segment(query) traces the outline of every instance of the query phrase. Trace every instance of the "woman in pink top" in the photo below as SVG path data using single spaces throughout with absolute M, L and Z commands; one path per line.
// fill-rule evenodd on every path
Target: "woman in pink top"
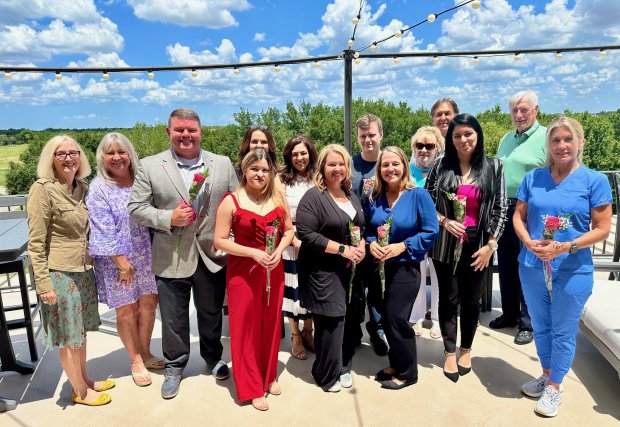
M 429 254 L 435 264 L 439 285 L 439 321 L 444 343 L 445 359 L 443 368 L 445 376 L 454 382 L 471 371 L 471 349 L 479 318 L 482 283 L 487 268 L 497 247 L 497 242 L 503 231 L 506 218 L 506 200 L 502 161 L 484 155 L 483 133 L 478 121 L 470 114 L 460 114 L 450 122 L 446 135 L 444 156 L 436 162 L 428 177 L 425 185 L 435 203 L 440 227 L 439 236 Z M 457 315 L 460 304 L 461 343 L 458 362 L 456 356 Z

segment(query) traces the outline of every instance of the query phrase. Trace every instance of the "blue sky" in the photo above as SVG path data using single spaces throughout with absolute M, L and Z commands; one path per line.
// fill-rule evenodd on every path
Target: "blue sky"
M 351 21 L 359 9 L 360 0 L 185 0 L 177 2 L 166 0 L 2 0 L 0 7 L 0 65 L 52 67 L 104 67 L 220 64 L 340 54 L 346 48 L 353 29 Z M 242 108 L 256 113 L 271 107 L 283 108 L 287 101 L 341 105 L 343 101 L 343 62 L 334 60 L 316 69 L 310 64 L 285 66 L 279 74 L 270 67 L 244 69 L 237 76 L 230 70 L 205 71 L 193 78 L 189 72 L 158 72 L 152 81 L 144 74 L 114 74 L 105 82 L 99 74 L 66 74 L 57 82 L 52 74 L 13 73 L 13 79 L 0 79 L 0 128 L 56 128 L 131 127 L 137 122 L 152 124 L 165 121 L 171 109 L 186 106 L 196 109 L 205 124 L 226 124 L 234 122 L 232 114 Z M 429 106 L 441 96 L 454 97 L 462 111 L 476 113 L 499 104 L 505 112 L 507 98 L 516 91 L 531 88 L 539 93 L 542 112 L 603 111 L 620 109 L 620 51 L 609 51 L 604 59 L 595 52 L 567 53 L 559 60 L 554 54 L 526 55 L 518 63 L 510 57 L 481 58 L 475 66 L 470 58 L 442 58 L 437 65 L 430 59 L 402 59 L 396 66 L 391 59 L 364 59 L 353 67 L 353 97 L 408 102 L 412 107 Z M 602 45 L 620 45 L 620 9 L 617 0 L 482 0 L 482 7 L 476 11 L 467 5 L 379 46 L 378 52 L 447 51 Z M 366 0 L 353 48 L 364 46 L 458 3 L 445 0 Z

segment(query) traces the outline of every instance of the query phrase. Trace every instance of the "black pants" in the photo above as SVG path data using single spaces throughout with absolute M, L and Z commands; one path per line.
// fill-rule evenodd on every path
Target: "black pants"
M 385 308 L 383 312 L 383 321 L 385 333 L 389 344 L 388 356 L 391 368 L 395 370 L 397 379 L 404 381 L 417 381 L 418 376 L 416 344 L 415 334 L 409 323 L 409 318 L 416 297 L 420 287 L 420 268 L 419 263 L 394 263 L 386 262 L 385 267 L 386 284 L 385 293 Z
M 381 292 L 381 284 L 379 274 L 377 270 L 377 265 L 367 246 L 365 258 L 357 265 L 355 275 L 353 279 L 353 294 L 350 306 L 347 310 L 347 321 L 353 322 L 357 322 L 357 327 L 351 326 L 351 332 L 361 340 L 363 333 L 360 326 L 363 322 L 365 317 L 365 305 L 368 309 L 369 320 L 366 324 L 366 329 L 371 337 L 383 334 L 382 317 L 382 310 L 383 304 Z
M 314 325 L 314 337 L 316 357 L 312 367 L 311 373 L 316 383 L 325 391 L 326 391 L 338 381 L 340 377 L 343 363 L 342 360 L 342 349 L 345 324 L 345 317 L 341 316 L 337 317 L 325 316 L 313 313 Z
M 457 319 L 458 307 L 460 303 L 461 346 L 465 348 L 471 348 L 479 319 L 481 294 L 483 278 L 486 273 L 486 269 L 476 272 L 470 265 L 473 261 L 472 256 L 478 249 L 478 240 L 473 232 L 468 228 L 468 241 L 464 242 L 461 256 L 455 274 L 452 274 L 452 268 L 449 264 L 434 260 L 439 286 L 439 302 L 438 309 L 440 326 L 444 342 L 445 351 L 452 353 L 456 351 L 457 325 Z
M 166 372 L 172 374 L 181 374 L 189 360 L 190 348 L 189 303 L 192 290 L 194 302 L 197 314 L 200 349 L 201 356 L 209 366 L 213 366 L 221 359 L 223 348 L 221 342 L 222 320 L 222 308 L 225 292 L 225 267 L 216 273 L 211 273 L 199 257 L 197 269 L 191 277 L 170 279 L 156 276 L 162 325 L 162 344 L 163 354 L 166 360 Z
M 531 321 L 522 290 L 519 274 L 519 270 L 518 257 L 521 250 L 521 243 L 514 230 L 512 220 L 516 206 L 509 206 L 507 213 L 507 220 L 504 231 L 501 238 L 498 243 L 498 258 L 499 276 L 502 310 L 504 316 L 509 322 L 518 321 L 519 330 L 525 330 L 532 331 Z

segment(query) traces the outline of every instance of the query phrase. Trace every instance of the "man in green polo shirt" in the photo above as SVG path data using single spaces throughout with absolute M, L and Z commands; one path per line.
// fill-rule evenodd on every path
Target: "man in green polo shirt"
M 514 341 L 517 344 L 527 344 L 533 341 L 531 321 L 523 295 L 518 270 L 518 263 L 517 259 L 522 245 L 515 233 L 512 223 L 512 218 L 515 210 L 517 190 L 527 172 L 544 164 L 546 157 L 545 139 L 546 133 L 546 127 L 540 125 L 537 120 L 538 106 L 538 97 L 534 91 L 523 91 L 515 94 L 509 100 L 509 109 L 516 131 L 509 132 L 501 139 L 496 157 L 504 162 L 504 172 L 508 205 L 507 220 L 505 229 L 499 241 L 498 260 L 501 300 L 503 314 L 490 322 L 489 326 L 494 329 L 518 326 L 519 330 Z

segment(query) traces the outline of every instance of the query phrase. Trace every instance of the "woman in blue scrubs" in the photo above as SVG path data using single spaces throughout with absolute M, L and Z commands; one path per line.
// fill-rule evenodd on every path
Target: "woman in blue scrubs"
M 532 320 L 535 342 L 543 373 L 540 377 L 523 385 L 521 391 L 527 396 L 540 398 L 534 410 L 541 415 L 551 417 L 556 416 L 561 402 L 562 380 L 569 370 L 575 353 L 576 339 L 581 312 L 592 291 L 594 271 L 590 246 L 607 238 L 610 231 L 612 210 L 612 195 L 608 180 L 604 175 L 582 165 L 584 134 L 582 126 L 574 119 L 562 116 L 553 121 L 548 127 L 546 140 L 547 148 L 547 158 L 546 167 L 533 170 L 526 175 L 517 193 L 518 200 L 513 219 L 514 228 L 523 245 L 519 258 L 519 272 L 525 298 Z M 551 240 L 545 240 L 542 235 L 545 227 L 543 217 L 547 215 L 568 219 L 569 224 L 563 229 L 557 230 Z M 550 261 L 552 269 L 552 290 L 548 289 L 542 266 L 545 261 Z

